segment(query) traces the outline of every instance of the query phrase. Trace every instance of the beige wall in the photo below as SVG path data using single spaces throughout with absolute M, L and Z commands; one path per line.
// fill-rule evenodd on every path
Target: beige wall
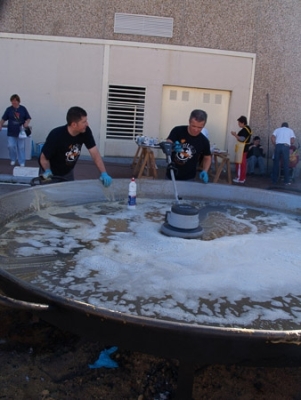
M 41 36 L 8 34 L 0 34 L 1 46 L 6 57 L 0 58 L 0 68 L 3 75 L 11 78 L 2 82 L 1 101 L 3 110 L 7 104 L 11 92 L 18 92 L 23 103 L 31 113 L 34 137 L 35 142 L 44 141 L 46 136 L 52 128 L 65 123 L 65 115 L 68 108 L 73 105 L 80 105 L 88 111 L 89 121 L 102 154 L 108 156 L 133 156 L 136 148 L 134 141 L 124 140 L 106 140 L 106 107 L 108 84 L 118 85 L 141 86 L 146 88 L 146 97 L 144 135 L 166 138 L 169 132 L 160 132 L 163 85 L 169 85 L 196 88 L 225 90 L 231 92 L 231 101 L 229 106 L 227 127 L 228 131 L 237 129 L 237 110 L 248 116 L 250 111 L 255 63 L 255 54 L 219 51 L 179 46 L 141 44 L 132 42 L 110 41 Z M 235 138 L 225 132 L 219 133 L 227 138 L 226 148 L 233 151 Z M 183 124 L 187 123 L 189 114 L 185 108 L 183 112 Z M 209 120 L 213 121 L 214 115 L 209 115 Z
M 7 32 L 103 39 L 110 40 L 121 40 L 148 43 L 167 44 L 252 53 L 256 53 L 256 66 L 251 113 L 251 125 L 256 133 L 264 137 L 266 143 L 268 134 L 286 119 L 299 137 L 301 137 L 301 15 L 301 0 L 163 0 L 92 0 L 88 1 L 80 0 L 2 0 L 0 4 L 0 31 Z M 113 34 L 114 16 L 116 12 L 162 16 L 174 18 L 174 30 L 172 38 Z M 269 96 L 270 124 L 268 120 L 267 93 Z M 242 113 L 239 103 L 236 110 L 237 117 Z M 5 100 L 0 98 L 2 105 Z
M 2 113 L 6 107 L 10 105 L 9 99 L 11 94 L 19 93 L 22 104 L 27 107 L 32 118 L 33 138 L 35 142 L 43 142 L 50 130 L 55 127 L 66 123 L 66 113 L 71 105 L 79 105 L 89 111 L 91 126 L 99 131 L 100 121 L 100 112 L 102 101 L 101 91 L 102 87 L 103 52 L 104 48 L 100 46 L 96 46 L 92 43 L 83 45 L 73 42 L 44 40 L 40 41 L 37 37 L 30 40 L 22 38 L 4 38 L 0 36 L 1 48 L 5 56 L 0 58 L 0 69 L 3 77 L 8 77 L 8 79 L 2 79 L 0 97 Z M 99 144 L 99 134 L 95 134 L 95 138 Z

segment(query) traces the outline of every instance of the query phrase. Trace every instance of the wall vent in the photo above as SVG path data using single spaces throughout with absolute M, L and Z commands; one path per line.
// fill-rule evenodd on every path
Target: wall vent
M 135 136 L 143 133 L 145 105 L 146 87 L 136 87 L 116 85 L 110 85 L 109 88 L 108 99 L 107 120 L 106 139 L 120 139 L 131 140 L 135 139 Z
M 189 91 L 183 91 L 182 94 L 182 101 L 189 101 L 189 93 L 190 95 Z
M 171 38 L 173 35 L 173 18 L 142 15 L 135 14 L 115 13 L 114 24 L 114 33 L 131 34 L 137 35 L 152 36 L 166 37 Z
M 208 103 L 209 105 L 210 101 L 210 94 L 208 93 L 204 93 L 203 96 L 203 103 Z
M 215 95 L 215 104 L 221 105 L 222 103 L 222 95 L 218 94 L 219 95 Z
M 177 91 L 175 90 L 170 90 L 170 94 L 169 98 L 170 96 L 170 100 L 177 100 Z

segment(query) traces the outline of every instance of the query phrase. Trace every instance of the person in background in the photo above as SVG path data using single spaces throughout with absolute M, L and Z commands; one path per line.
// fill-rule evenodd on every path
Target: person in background
M 241 129 L 237 134 L 235 131 L 231 131 L 231 134 L 235 137 L 237 141 L 244 142 L 245 142 L 245 144 L 243 156 L 241 164 L 237 163 L 236 164 L 236 173 L 237 177 L 232 180 L 236 183 L 245 183 L 246 178 L 247 166 L 247 154 L 249 146 L 252 133 L 251 129 L 248 125 L 246 116 L 242 116 L 238 118 L 238 125 Z
M 295 139 L 295 135 L 293 130 L 289 128 L 288 122 L 283 122 L 280 128 L 275 129 L 272 135 L 271 140 L 272 144 L 275 146 L 273 164 L 272 181 L 275 185 L 278 181 L 279 177 L 280 163 L 281 158 L 282 160 L 283 169 L 284 177 L 284 185 L 290 185 L 289 178 L 289 162 L 290 146 L 294 145 Z
M 259 136 L 255 136 L 253 140 L 253 142 L 249 147 L 247 155 L 247 168 L 248 174 L 253 175 L 254 175 L 256 165 L 258 165 L 259 171 L 259 175 L 262 176 L 265 174 L 265 167 L 264 158 L 265 156 L 263 148 L 260 143 L 260 138 Z
M 199 159 L 202 158 L 202 166 L 203 170 L 199 173 L 199 178 L 203 180 L 204 184 L 209 182 L 208 171 L 211 164 L 211 156 L 209 140 L 201 133 L 207 121 L 207 114 L 205 111 L 196 109 L 191 112 L 188 125 L 177 126 L 172 129 L 166 141 L 173 142 L 173 150 L 171 158 L 175 168 L 175 180 L 191 180 L 195 179 Z M 168 168 L 166 173 L 167 179 L 171 179 L 170 171 Z
M 8 120 L 7 134 L 8 144 L 8 148 L 10 160 L 10 164 L 14 166 L 17 160 L 21 167 L 25 167 L 25 145 L 26 141 L 22 138 L 19 138 L 19 135 L 21 127 L 28 128 L 31 118 L 27 110 L 24 106 L 20 104 L 21 100 L 18 94 L 13 94 L 10 98 L 11 106 L 6 109 L 0 121 L 0 132 L 2 128 L 4 123 Z
M 42 178 L 46 180 L 50 179 L 54 176 L 58 176 L 63 178 L 68 181 L 74 180 L 74 168 L 80 156 L 83 143 L 88 150 L 96 166 L 101 174 L 99 178 L 105 187 L 111 186 L 112 178 L 107 174 L 105 166 L 101 156 L 96 146 L 92 132 L 88 124 L 87 116 L 87 112 L 80 107 L 71 107 L 68 111 L 66 116 L 67 124 L 56 128 L 50 132 L 42 149 L 39 160 Z

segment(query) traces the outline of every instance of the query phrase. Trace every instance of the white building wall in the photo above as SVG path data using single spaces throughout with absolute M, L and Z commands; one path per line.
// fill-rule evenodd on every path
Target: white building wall
M 146 104 L 144 132 L 147 135 L 160 131 L 163 85 L 170 85 L 231 91 L 227 130 L 237 130 L 237 118 L 242 114 L 249 116 L 251 105 L 255 64 L 255 54 L 232 52 L 187 47 L 112 41 L 9 34 L 0 34 L 1 47 L 3 56 L 0 60 L 0 68 L 4 77 L 1 93 L 1 109 L 9 106 L 9 98 L 12 93 L 20 94 L 22 104 L 27 107 L 32 117 L 33 139 L 37 142 L 44 141 L 47 135 L 52 128 L 65 123 L 65 116 L 69 107 L 77 105 L 87 109 L 89 122 L 102 155 L 123 156 L 132 156 L 135 151 L 135 143 L 131 141 L 109 140 L 105 139 L 107 89 L 109 84 L 140 86 L 146 87 Z M 228 148 L 234 148 L 234 139 L 229 137 L 230 142 Z

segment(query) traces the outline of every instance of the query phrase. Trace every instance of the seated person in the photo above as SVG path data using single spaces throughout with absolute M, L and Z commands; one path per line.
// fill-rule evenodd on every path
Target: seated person
M 260 138 L 259 136 L 255 136 L 253 140 L 253 142 L 249 147 L 247 155 L 247 168 L 248 174 L 253 175 L 254 175 L 255 168 L 258 164 L 259 172 L 260 176 L 263 176 L 265 173 L 265 166 L 264 159 L 265 155 L 263 149 L 263 148 L 260 143 Z

